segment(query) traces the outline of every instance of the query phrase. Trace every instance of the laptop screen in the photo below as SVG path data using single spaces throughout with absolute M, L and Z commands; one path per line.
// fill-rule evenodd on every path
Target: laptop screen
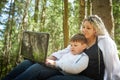
M 21 54 L 24 58 L 37 62 L 42 63 L 40 62 L 45 62 L 45 60 L 47 56 L 48 45 L 49 39 L 49 33 L 41 32 L 35 32 L 25 31 L 23 34 L 22 45 L 21 50 Z

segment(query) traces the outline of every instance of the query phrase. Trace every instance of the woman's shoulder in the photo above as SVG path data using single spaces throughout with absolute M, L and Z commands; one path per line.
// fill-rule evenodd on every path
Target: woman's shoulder
M 98 42 L 101 42 L 110 43 L 115 41 L 109 36 L 107 35 L 101 35 L 103 36 L 98 36 Z
M 99 47 L 103 47 L 101 48 L 108 47 L 106 48 L 111 47 L 116 47 L 116 44 L 114 40 L 109 36 L 105 36 L 107 35 L 103 36 L 98 36 L 98 43 Z
M 110 36 L 108 35 L 99 35 L 98 37 L 98 41 L 99 40 L 110 38 Z

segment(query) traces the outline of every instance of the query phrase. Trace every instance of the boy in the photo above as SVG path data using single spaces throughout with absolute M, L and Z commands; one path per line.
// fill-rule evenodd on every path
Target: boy
M 70 40 L 70 52 L 66 53 L 68 54 L 60 53 L 64 55 L 58 58 L 57 59 L 56 61 L 52 60 L 51 61 L 49 57 L 46 61 L 46 63 L 49 67 L 50 66 L 54 67 L 59 68 L 63 71 L 60 71 L 65 74 L 77 74 L 81 72 L 85 69 L 87 68 L 89 59 L 87 55 L 83 52 L 86 48 L 87 46 L 87 41 L 83 34 L 77 33 L 79 34 L 75 34 Z M 55 54 L 51 55 L 57 57 L 57 54 L 53 55 Z

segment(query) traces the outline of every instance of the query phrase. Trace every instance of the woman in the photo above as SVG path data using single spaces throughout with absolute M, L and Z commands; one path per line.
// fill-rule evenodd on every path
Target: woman
M 54 76 L 48 79 L 49 80 L 92 80 L 90 79 L 97 80 L 120 80 L 120 62 L 119 60 L 117 48 L 115 43 L 111 38 L 108 33 L 104 25 L 104 24 L 100 18 L 96 15 L 91 15 L 93 16 L 90 16 L 83 20 L 82 26 L 81 29 L 82 33 L 84 34 L 87 39 L 88 43 L 88 47 L 85 52 L 89 57 L 89 63 L 87 69 L 86 69 L 81 73 L 78 75 L 66 76 L 60 75 Z M 54 53 L 51 59 L 55 59 L 55 57 L 59 58 L 60 53 L 63 51 L 68 51 L 68 49 L 64 49 L 64 50 Z
M 93 15 L 91 16 L 90 16 L 85 19 L 84 20 L 82 24 L 81 30 L 83 34 L 84 34 L 87 39 L 88 43 L 88 46 L 86 50 L 85 51 L 86 54 L 88 55 L 89 59 L 88 67 L 79 74 L 73 75 L 63 75 L 59 73 L 60 72 L 54 69 L 50 68 L 48 68 L 44 67 L 39 64 L 35 63 L 35 64 L 27 60 L 28 61 L 25 61 L 12 70 L 5 78 L 4 80 L 34 80 L 37 78 L 40 80 L 76 80 L 120 80 L 120 64 L 118 56 L 117 48 L 115 43 L 114 42 L 110 37 L 102 21 L 98 16 L 94 15 Z M 57 60 L 61 58 L 64 54 L 69 52 L 70 50 L 70 46 L 68 46 L 68 47 L 64 49 L 54 53 L 49 57 L 48 58 L 48 59 Z M 42 73 L 41 75 L 41 71 L 42 69 Z M 46 63 L 48 66 L 47 62 Z

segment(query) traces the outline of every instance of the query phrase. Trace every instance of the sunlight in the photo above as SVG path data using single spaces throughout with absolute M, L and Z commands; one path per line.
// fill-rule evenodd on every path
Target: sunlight
M 73 3 L 75 1 L 73 0 L 69 0 L 67 1 Z

